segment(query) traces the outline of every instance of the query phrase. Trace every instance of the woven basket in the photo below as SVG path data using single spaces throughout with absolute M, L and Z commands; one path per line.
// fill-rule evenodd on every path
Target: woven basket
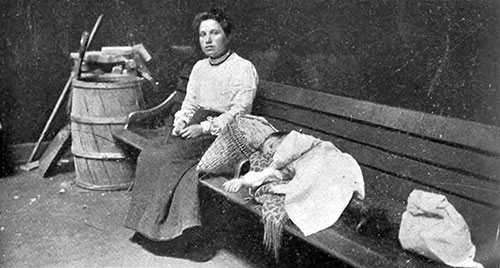
M 278 131 L 265 118 L 246 114 L 242 115 L 236 116 L 234 121 L 237 125 L 237 132 L 242 135 L 242 138 L 248 146 L 254 149 L 253 152 L 259 149 L 261 145 L 270 134 Z
M 254 153 L 269 134 L 278 131 L 270 124 L 264 118 L 250 115 L 237 114 L 228 124 L 205 153 L 201 159 L 197 167 L 197 171 L 214 174 L 233 174 L 239 162 L 250 157 Z

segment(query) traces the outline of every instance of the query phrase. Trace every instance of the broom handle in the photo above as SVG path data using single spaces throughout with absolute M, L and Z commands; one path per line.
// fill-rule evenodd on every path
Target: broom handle
M 78 77 L 80 73 L 80 69 L 81 65 L 89 39 L 89 34 L 87 31 L 83 31 L 80 42 L 79 53 L 79 61 L 77 65 L 76 63 L 75 69 L 71 73 L 69 78 L 51 114 L 31 154 L 27 162 L 29 163 L 32 162 L 38 150 L 40 145 L 44 138 L 51 124 L 61 105 L 61 104 L 65 97 L 70 87 L 73 78 Z
M 85 50 L 89 50 L 88 49 L 99 26 L 101 22 L 103 15 L 102 13 L 98 18 L 91 32 L 87 42 Z

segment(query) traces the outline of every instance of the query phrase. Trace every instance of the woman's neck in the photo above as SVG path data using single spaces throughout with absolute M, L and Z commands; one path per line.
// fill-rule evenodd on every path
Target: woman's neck
M 233 52 L 229 49 L 227 49 L 227 51 L 221 54 L 219 57 L 215 58 L 210 57 L 209 60 L 210 65 L 214 66 L 222 64 L 223 62 L 227 60 L 232 53 Z

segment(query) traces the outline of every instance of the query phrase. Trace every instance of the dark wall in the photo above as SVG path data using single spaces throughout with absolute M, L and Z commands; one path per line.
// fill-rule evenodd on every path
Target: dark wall
M 498 77 L 500 52 L 499 1 L 462 0 L 410 1 L 396 0 L 356 1 L 251 0 L 229 1 L 211 1 L 227 9 L 237 28 L 232 45 L 239 54 L 253 61 L 259 72 L 261 78 L 351 97 L 443 115 L 467 119 L 500 126 L 500 86 Z M 161 85 L 161 92 L 146 92 L 149 106 L 155 105 L 170 93 L 176 82 L 175 77 L 186 62 L 191 63 L 200 56 L 196 36 L 190 28 L 191 19 L 196 12 L 210 6 L 209 2 L 193 1 L 156 0 L 136 1 L 129 0 L 99 1 L 70 0 L 66 1 L 2 1 L 2 22 L 0 118 L 10 143 L 33 142 L 37 140 L 68 78 L 72 64 L 68 54 L 77 50 L 82 30 L 91 30 L 96 19 L 103 12 L 104 17 L 90 49 L 97 50 L 104 46 L 119 46 L 143 43 L 154 58 L 147 65 Z M 197 54 L 187 56 L 178 50 L 172 49 L 171 45 L 191 45 L 196 48 Z M 48 137 L 52 137 L 68 116 L 60 115 Z
M 146 65 L 162 85 L 162 91 L 148 97 L 153 101 L 164 98 L 171 90 L 179 63 L 169 46 L 173 44 L 184 44 L 185 40 L 194 37 L 186 33 L 186 27 L 192 15 L 186 4 L 180 1 L 86 1 L 82 0 L 50 1 L 26 0 L 28 1 L 2 1 L 1 80 L 1 120 L 12 143 L 32 142 L 37 140 L 70 74 L 72 63 L 68 55 L 78 50 L 80 36 L 84 30 L 91 31 L 99 15 L 104 14 L 100 27 L 92 42 L 90 50 L 99 50 L 103 46 L 123 46 L 143 43 L 154 59 Z M 67 117 L 63 112 L 57 119 L 48 138 L 55 133 Z

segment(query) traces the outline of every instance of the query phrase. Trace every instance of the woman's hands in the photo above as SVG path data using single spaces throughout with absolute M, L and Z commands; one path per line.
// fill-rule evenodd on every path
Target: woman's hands
M 174 127 L 172 131 L 172 135 L 175 136 L 180 136 L 183 138 L 187 139 L 191 139 L 196 138 L 204 134 L 203 128 L 200 124 L 196 124 L 192 125 L 186 127 L 186 123 L 185 122 L 181 122 L 175 126 Z
M 179 123 L 175 124 L 173 129 L 172 130 L 172 135 L 175 136 L 179 136 L 182 130 L 185 128 L 186 124 L 184 121 L 180 121 Z
M 202 126 L 199 124 L 194 124 L 196 125 L 191 125 L 182 129 L 180 132 L 180 136 L 183 138 L 187 139 L 191 139 L 196 138 L 204 134 L 204 132 Z

